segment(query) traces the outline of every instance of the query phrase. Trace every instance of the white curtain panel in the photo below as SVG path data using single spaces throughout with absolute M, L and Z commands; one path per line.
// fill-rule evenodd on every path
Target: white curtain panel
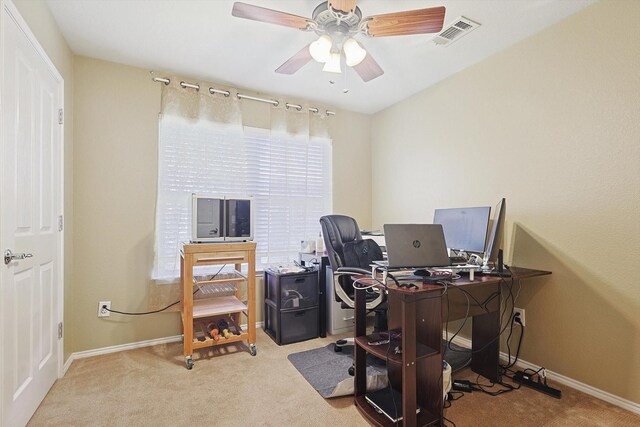
M 181 244 L 191 238 L 191 193 L 218 195 L 252 195 L 255 200 L 254 238 L 257 243 L 257 257 L 258 267 L 289 262 L 297 258 L 301 240 L 316 239 L 320 230 L 318 217 L 331 212 L 331 141 L 328 137 L 326 118 L 309 111 L 307 104 L 299 108 L 286 108 L 284 99 L 271 109 L 271 129 L 242 128 L 241 102 L 256 102 L 247 100 L 238 100 L 235 89 L 200 83 L 200 90 L 180 87 L 180 79 L 171 77 L 171 84 L 162 87 L 162 108 L 159 125 L 158 170 L 158 186 L 156 210 L 155 255 L 152 279 L 174 281 L 179 275 L 179 252 Z M 209 86 L 230 91 L 230 96 L 208 93 Z M 314 123 L 314 135 L 310 135 L 310 123 Z

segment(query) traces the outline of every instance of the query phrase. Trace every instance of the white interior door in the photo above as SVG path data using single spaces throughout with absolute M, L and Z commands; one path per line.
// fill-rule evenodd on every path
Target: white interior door
M 58 324 L 61 320 L 62 268 L 62 234 L 57 223 L 62 210 L 62 127 L 59 121 L 59 110 L 63 104 L 63 81 L 11 3 L 2 3 L 2 81 L 0 96 L 1 123 L 0 192 L 0 249 L 2 253 L 0 292 L 0 335 L 2 382 L 2 426 L 22 426 L 26 424 L 58 376 L 61 357 L 61 347 L 58 335 Z M 16 259 L 6 259 L 6 250 L 12 251 Z M 20 254 L 32 255 L 22 259 Z

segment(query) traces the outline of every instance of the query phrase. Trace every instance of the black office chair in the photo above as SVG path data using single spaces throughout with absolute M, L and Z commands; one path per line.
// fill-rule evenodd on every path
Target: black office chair
M 371 276 L 371 268 L 364 259 L 374 261 L 382 259 L 382 253 L 378 245 L 372 240 L 367 241 L 365 247 L 373 249 L 371 253 L 378 253 L 377 260 L 365 256 L 355 261 L 353 256 L 345 256 L 345 244 L 358 243 L 363 241 L 359 227 L 355 219 L 344 215 L 328 215 L 320 218 L 323 237 L 328 258 L 333 271 L 334 289 L 334 296 L 337 302 L 341 302 L 341 308 L 355 308 L 355 293 L 352 276 L 355 274 Z M 372 287 L 366 294 L 366 309 L 375 312 L 374 332 L 387 331 L 387 305 L 385 293 Z M 354 341 L 352 338 L 347 340 L 337 340 L 335 347 L 335 351 L 340 351 L 341 346 Z

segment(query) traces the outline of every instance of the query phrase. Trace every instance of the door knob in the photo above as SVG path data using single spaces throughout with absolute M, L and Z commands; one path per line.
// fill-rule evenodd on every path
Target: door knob
M 11 250 L 7 249 L 4 253 L 4 261 L 5 265 L 8 265 L 11 261 L 16 260 L 20 260 L 33 257 L 34 256 L 30 253 L 26 253 L 14 254 Z

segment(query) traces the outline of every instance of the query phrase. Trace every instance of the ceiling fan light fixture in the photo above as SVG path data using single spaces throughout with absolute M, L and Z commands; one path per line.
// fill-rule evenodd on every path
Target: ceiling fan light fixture
M 313 42 L 309 45 L 309 51 L 313 59 L 318 62 L 325 63 L 330 60 L 331 54 L 332 40 L 327 34 L 323 35 L 317 40 Z
M 366 50 L 362 48 L 358 42 L 354 38 L 350 38 L 344 42 L 343 49 L 346 60 L 346 64 L 351 67 L 353 67 L 359 64 L 363 61 L 367 54 Z
M 335 73 L 341 73 L 341 57 L 340 53 L 335 53 L 335 52 L 330 54 L 330 58 L 325 64 L 323 68 L 323 71 Z

